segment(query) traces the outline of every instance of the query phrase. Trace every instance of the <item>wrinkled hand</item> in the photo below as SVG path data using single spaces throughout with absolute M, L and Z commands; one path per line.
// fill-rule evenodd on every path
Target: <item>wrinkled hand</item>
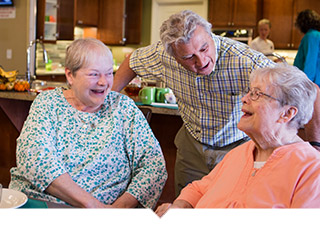
M 162 217 L 168 210 L 170 208 L 173 206 L 171 203 L 165 203 L 161 205 L 156 209 L 155 213 L 160 217 Z
M 188 202 L 184 200 L 179 199 L 174 201 L 173 204 L 169 203 L 165 203 L 158 207 L 156 211 L 154 212 L 160 217 L 161 217 L 167 212 L 169 208 L 193 208 L 193 206 Z
M 83 207 L 88 208 L 115 208 L 114 206 L 105 204 L 94 198 L 89 201 L 87 201 L 86 205 Z

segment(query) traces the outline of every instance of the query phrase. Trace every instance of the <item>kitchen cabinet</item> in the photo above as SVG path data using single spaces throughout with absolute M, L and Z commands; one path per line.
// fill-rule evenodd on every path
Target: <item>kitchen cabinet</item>
M 320 0 L 288 0 L 284 1 L 272 0 L 263 0 L 263 17 L 270 20 L 272 25 L 271 29 L 270 38 L 274 43 L 276 49 L 297 49 L 303 36 L 303 35 L 295 26 L 295 21 L 297 16 L 300 11 L 307 9 L 312 9 L 316 10 L 320 9 Z
M 75 0 L 75 22 L 77 26 L 87 26 L 92 27 L 90 26 L 96 27 L 98 26 L 99 12 L 99 0 Z
M 98 34 L 98 39 L 99 39 L 106 44 L 111 45 L 140 44 L 141 39 L 142 12 L 142 0 L 120 0 L 116 1 L 112 0 L 104 0 L 99 2 L 99 11 Z
M 260 16 L 261 6 L 261 0 L 249 0 L 245 1 L 239 0 L 209 0 L 208 20 L 213 26 L 213 28 L 225 28 L 229 27 L 240 28 L 255 27 L 259 16 Z
M 49 41 L 54 42 L 57 40 L 74 40 L 74 0 L 37 0 L 37 28 L 36 35 L 37 39 L 40 39 L 44 41 Z
M 277 0 L 264 0 L 263 9 L 263 17 L 269 19 L 271 23 L 271 31 L 269 39 L 273 41 L 276 49 L 284 49 L 292 47 L 291 43 L 292 43 L 291 39 L 292 35 L 292 29 L 294 29 L 293 8 L 294 0 L 279 1 Z

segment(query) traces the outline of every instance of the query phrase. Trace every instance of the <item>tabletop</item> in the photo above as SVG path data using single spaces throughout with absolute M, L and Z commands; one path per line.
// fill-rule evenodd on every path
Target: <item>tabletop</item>
M 72 208 L 71 206 L 63 204 L 60 204 L 52 202 L 36 199 L 32 198 L 28 198 L 28 201 L 21 207 L 19 208 Z

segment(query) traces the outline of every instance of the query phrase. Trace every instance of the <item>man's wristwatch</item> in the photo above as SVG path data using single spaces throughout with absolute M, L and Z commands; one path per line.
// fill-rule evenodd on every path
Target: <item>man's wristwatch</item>
M 320 142 L 312 141 L 308 142 L 311 144 L 309 145 L 320 147 Z

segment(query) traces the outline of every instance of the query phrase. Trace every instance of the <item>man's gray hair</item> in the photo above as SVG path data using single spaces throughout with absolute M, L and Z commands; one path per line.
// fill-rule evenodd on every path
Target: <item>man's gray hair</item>
M 290 125 L 298 129 L 304 126 L 312 117 L 314 108 L 314 104 L 317 94 L 317 89 L 315 84 L 307 77 L 305 73 L 298 69 L 297 67 L 284 64 L 278 64 L 273 68 L 263 68 L 255 70 L 250 76 L 250 81 L 260 81 L 266 84 L 269 84 L 268 89 L 270 88 L 274 90 L 272 96 L 280 100 L 280 103 L 282 106 L 287 105 L 293 106 L 297 108 L 298 112 L 295 117 L 291 120 Z
M 211 35 L 211 29 L 212 25 L 207 21 L 203 18 L 197 14 L 189 10 L 185 10 L 178 13 L 172 15 L 165 21 L 163 23 L 160 29 L 160 37 L 165 49 L 167 53 L 173 56 L 172 44 L 175 45 L 179 43 L 188 43 L 192 37 L 193 34 L 197 26 L 202 26 L 209 35 Z

